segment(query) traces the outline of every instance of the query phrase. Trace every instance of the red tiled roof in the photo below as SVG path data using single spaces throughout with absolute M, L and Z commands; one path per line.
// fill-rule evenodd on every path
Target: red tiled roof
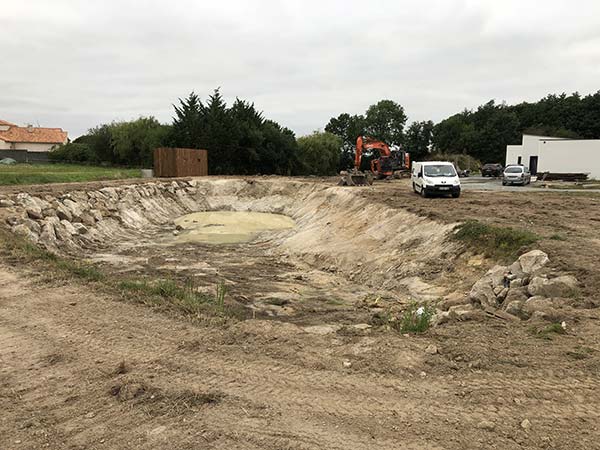
M 60 144 L 67 142 L 67 133 L 60 128 L 21 127 L 9 123 L 4 121 L 0 121 L 0 125 L 8 125 L 11 127 L 6 131 L 0 131 L 0 139 L 6 142 L 23 143 L 37 143 Z

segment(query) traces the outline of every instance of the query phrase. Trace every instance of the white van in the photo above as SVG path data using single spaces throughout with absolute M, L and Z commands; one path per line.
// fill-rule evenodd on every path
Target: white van
M 425 162 L 413 162 L 411 174 L 411 179 L 414 192 L 419 193 L 424 197 L 428 197 L 431 194 L 443 194 L 450 195 L 454 198 L 459 198 L 461 191 L 460 180 L 454 166 L 451 162 L 441 161 L 429 161 Z

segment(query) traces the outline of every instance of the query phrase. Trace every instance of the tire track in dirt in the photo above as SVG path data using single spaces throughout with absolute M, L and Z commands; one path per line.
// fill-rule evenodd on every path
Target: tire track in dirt
M 162 448 L 160 442 L 176 443 L 177 448 L 193 448 L 203 441 L 207 448 L 345 449 L 350 448 L 464 448 L 496 446 L 500 448 L 547 447 L 541 437 L 560 443 L 560 436 L 580 424 L 590 424 L 587 433 L 581 431 L 568 448 L 584 448 L 596 432 L 591 424 L 598 421 L 597 379 L 589 374 L 574 375 L 541 367 L 520 371 L 512 378 L 503 373 L 462 373 L 458 376 L 437 375 L 432 367 L 425 379 L 416 375 L 380 374 L 338 367 L 340 356 L 352 351 L 331 349 L 332 337 L 311 335 L 290 324 L 264 324 L 263 335 L 237 330 L 193 326 L 165 316 L 149 308 L 108 300 L 78 287 L 39 286 L 13 277 L 9 283 L 0 284 L 0 355 L 2 370 L 0 404 L 7 418 L 0 426 L 4 436 L 28 436 L 30 448 L 50 442 L 56 448 L 69 445 L 91 448 L 103 438 L 102 448 L 123 448 L 124 442 L 131 443 L 130 448 Z M 225 394 L 221 403 L 173 416 L 150 416 L 132 401 L 119 402 L 108 393 L 115 383 L 141 382 L 165 392 L 181 392 L 187 389 Z M 264 353 L 276 336 L 299 352 L 275 356 Z M 302 353 L 319 350 L 326 368 L 315 369 L 302 364 Z M 10 424 L 32 419 L 47 435 L 32 435 L 26 431 L 10 429 Z M 526 434 L 518 424 L 529 417 L 538 434 Z M 125 361 L 130 370 L 122 376 L 112 373 L 120 361 Z M 495 431 L 481 430 L 477 424 L 486 419 L 496 424 Z M 25 293 L 12 289 L 17 280 Z M 197 349 L 182 344 L 198 341 Z M 521 405 L 513 402 L 513 396 L 522 399 Z M 260 329 L 260 321 L 249 328 Z M 422 358 L 414 356 L 410 366 Z M 191 429 L 182 419 L 195 424 Z

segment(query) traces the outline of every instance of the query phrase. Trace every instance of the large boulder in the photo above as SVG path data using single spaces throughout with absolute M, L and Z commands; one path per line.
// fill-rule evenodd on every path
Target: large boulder
M 522 309 L 523 314 L 531 318 L 532 320 L 539 319 L 556 321 L 562 318 L 561 312 L 557 308 L 559 301 L 550 299 L 540 296 L 535 296 L 528 299 L 523 306 Z
M 70 222 L 73 218 L 73 216 L 70 210 L 64 205 L 59 203 L 57 207 L 56 208 L 56 214 L 60 220 L 66 220 Z
M 484 306 L 496 306 L 497 302 L 497 297 L 496 292 L 500 293 L 503 290 L 495 288 L 502 288 L 504 277 L 507 272 L 507 266 L 496 266 L 491 269 L 479 280 L 474 284 L 470 292 L 469 297 L 471 303 Z
M 69 235 L 74 235 L 78 234 L 78 232 L 76 228 L 74 227 L 72 223 L 66 220 L 61 220 L 60 222 L 61 224 Z
M 35 220 L 39 220 L 43 219 L 43 214 L 41 208 L 37 207 L 30 207 L 26 208 L 26 213 L 29 218 Z
M 516 288 L 510 288 L 504 300 L 505 304 L 516 301 L 522 301 L 522 302 L 526 301 L 529 297 L 527 287 L 520 287 Z
M 24 226 L 25 224 L 29 230 L 34 233 L 39 235 L 41 232 L 41 225 L 37 222 L 33 220 L 29 219 L 25 219 L 23 222 Z
M 84 210 L 81 204 L 78 203 L 69 198 L 67 198 L 63 200 L 63 205 L 67 208 L 74 218 L 79 217 L 80 217 Z
M 27 225 L 23 224 L 19 224 L 13 227 L 12 228 L 12 232 L 20 236 L 22 236 L 26 238 L 35 243 L 39 240 L 39 235 L 31 231 L 29 227 Z
M 548 255 L 540 250 L 533 250 L 520 256 L 518 260 L 520 267 L 522 272 L 529 275 L 533 274 L 537 272 L 545 266 L 549 261 Z
M 576 293 L 579 284 L 577 279 L 571 275 L 564 275 L 554 278 L 534 277 L 528 286 L 528 293 L 532 296 L 555 297 L 571 297 Z
M 504 310 L 508 313 L 515 316 L 520 317 L 522 317 L 522 312 L 524 303 L 526 302 L 523 300 L 514 300 L 505 304 Z

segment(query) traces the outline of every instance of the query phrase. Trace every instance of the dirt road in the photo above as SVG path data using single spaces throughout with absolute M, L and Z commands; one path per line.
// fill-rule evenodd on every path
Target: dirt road
M 467 448 L 594 448 L 599 439 L 600 408 L 597 316 L 573 326 L 573 333 L 545 341 L 530 335 L 525 327 L 493 320 L 483 323 L 448 325 L 420 338 L 365 331 L 323 334 L 308 333 L 297 326 L 278 322 L 248 321 L 223 329 L 189 324 L 141 306 L 120 302 L 92 293 L 86 286 L 42 284 L 36 275 L 0 268 L 0 440 L 2 449 L 46 448 L 61 449 L 188 449 L 196 448 L 283 449 L 412 448 L 416 449 Z M 438 347 L 439 353 L 433 354 L 430 344 Z

